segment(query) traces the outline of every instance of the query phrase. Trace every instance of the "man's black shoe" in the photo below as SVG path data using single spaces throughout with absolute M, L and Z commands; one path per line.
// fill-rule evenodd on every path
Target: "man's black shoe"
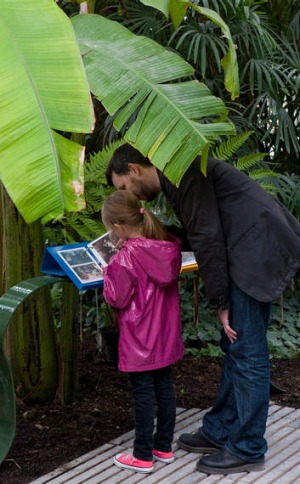
M 221 448 L 214 444 L 209 441 L 202 435 L 201 431 L 197 432 L 192 434 L 185 433 L 187 434 L 181 434 L 177 442 L 178 447 L 190 452 L 199 453 L 210 453 L 217 452 Z
M 207 474 L 221 474 L 225 475 L 235 473 L 243 472 L 260 471 L 264 469 L 264 461 L 258 462 L 249 462 L 239 458 L 231 454 L 227 450 L 223 450 L 212 455 L 204 456 L 197 462 L 196 469 Z

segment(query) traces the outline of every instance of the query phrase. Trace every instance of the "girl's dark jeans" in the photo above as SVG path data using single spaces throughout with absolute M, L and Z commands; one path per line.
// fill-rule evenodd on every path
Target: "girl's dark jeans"
M 164 368 L 151 371 L 130 373 L 134 405 L 135 427 L 136 426 L 133 455 L 137 458 L 148 461 L 152 461 L 152 450 L 155 449 L 163 452 L 167 452 L 171 451 L 174 432 L 176 413 L 176 402 L 175 389 L 172 378 L 171 367 L 169 366 Z M 155 401 L 157 405 L 157 420 L 156 431 L 153 436 L 154 428 Z

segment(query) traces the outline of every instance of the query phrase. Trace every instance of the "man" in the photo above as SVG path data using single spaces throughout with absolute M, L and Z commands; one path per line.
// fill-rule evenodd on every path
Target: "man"
M 179 437 L 178 446 L 188 451 L 205 454 L 197 463 L 197 469 L 210 474 L 225 474 L 263 469 L 267 444 L 264 436 L 268 412 L 270 379 L 268 346 L 266 335 L 271 302 L 279 296 L 300 267 L 300 224 L 283 206 L 246 175 L 223 161 L 209 159 L 206 177 L 201 173 L 199 159 L 195 160 L 186 172 L 177 188 L 141 154 L 129 145 L 122 145 L 114 154 L 107 171 L 107 180 L 118 189 L 129 189 L 142 200 L 151 200 L 162 190 L 183 225 L 191 248 L 195 254 L 210 303 L 216 308 L 222 327 L 221 346 L 225 354 L 219 390 L 215 404 L 203 419 L 202 426 L 195 434 L 183 434 Z

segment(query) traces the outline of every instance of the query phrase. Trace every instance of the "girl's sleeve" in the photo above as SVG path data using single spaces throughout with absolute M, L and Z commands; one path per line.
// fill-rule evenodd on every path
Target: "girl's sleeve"
M 116 308 L 121 309 L 127 306 L 134 292 L 135 288 L 135 284 L 131 274 L 130 273 L 127 268 L 119 264 L 116 260 L 112 260 L 107 267 L 103 268 L 104 283 L 103 296 L 107 303 Z

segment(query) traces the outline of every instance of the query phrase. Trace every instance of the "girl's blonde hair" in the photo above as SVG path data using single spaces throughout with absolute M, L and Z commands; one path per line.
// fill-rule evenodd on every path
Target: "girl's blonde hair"
M 113 229 L 114 224 L 127 225 L 133 227 L 138 227 L 141 231 L 141 235 L 147 238 L 159 240 L 167 240 L 168 238 L 166 231 L 161 223 L 152 213 L 152 212 L 142 206 L 138 198 L 131 192 L 127 190 L 120 190 L 112 193 L 105 201 L 102 208 L 102 220 L 108 231 L 109 230 Z

